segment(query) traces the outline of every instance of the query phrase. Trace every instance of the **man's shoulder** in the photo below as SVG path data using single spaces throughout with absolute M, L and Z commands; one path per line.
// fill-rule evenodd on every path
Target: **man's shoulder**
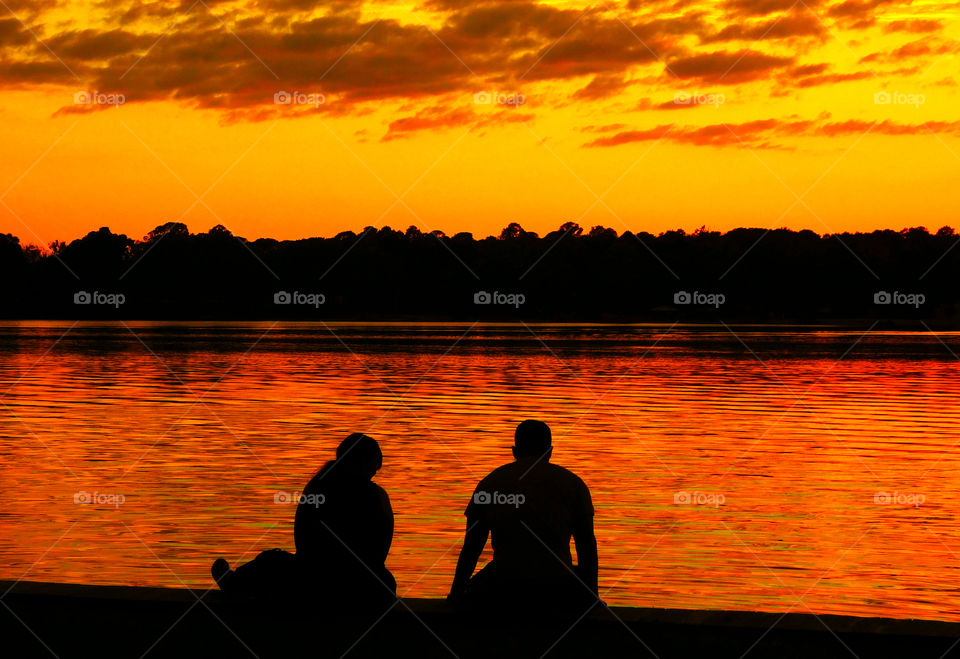
M 574 486 L 586 488 L 587 487 L 583 479 L 572 471 L 562 466 L 552 463 L 548 463 L 550 468 L 552 477 Z
M 577 474 L 566 468 L 548 461 L 541 461 L 531 464 L 518 460 L 497 467 L 481 480 L 481 485 L 509 480 L 516 480 L 524 477 L 531 476 L 574 487 L 587 487 L 585 483 Z
M 500 481 L 506 479 L 513 478 L 522 473 L 517 470 L 518 462 L 511 462 L 502 465 L 494 469 L 482 478 L 478 486 L 493 482 Z

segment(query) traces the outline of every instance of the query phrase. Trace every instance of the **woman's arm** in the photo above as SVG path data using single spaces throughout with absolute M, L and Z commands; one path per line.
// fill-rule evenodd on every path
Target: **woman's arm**
M 385 562 L 391 548 L 395 522 L 391 504 L 389 497 L 385 490 L 379 487 L 384 518 L 383 538 L 382 560 Z

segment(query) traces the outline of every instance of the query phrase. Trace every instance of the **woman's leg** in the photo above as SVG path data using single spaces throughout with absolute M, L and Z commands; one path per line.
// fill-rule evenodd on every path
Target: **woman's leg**
M 244 597 L 249 596 L 258 597 L 288 594 L 295 580 L 294 569 L 294 555 L 281 549 L 272 549 L 260 553 L 256 558 L 232 571 L 226 561 L 220 558 L 216 561 L 211 570 L 221 590 L 231 595 Z

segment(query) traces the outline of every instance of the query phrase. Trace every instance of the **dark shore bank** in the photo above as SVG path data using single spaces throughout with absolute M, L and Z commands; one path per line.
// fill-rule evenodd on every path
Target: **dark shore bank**
M 275 606 L 255 610 L 226 602 L 218 592 L 180 589 L 0 582 L 3 593 L 0 621 L 4 657 L 326 657 L 557 657 L 818 657 L 942 657 L 960 654 L 960 624 L 917 620 L 901 620 L 825 615 L 654 609 L 616 607 L 595 610 L 581 619 L 504 619 L 454 611 L 440 600 L 404 599 L 382 616 L 362 617 Z

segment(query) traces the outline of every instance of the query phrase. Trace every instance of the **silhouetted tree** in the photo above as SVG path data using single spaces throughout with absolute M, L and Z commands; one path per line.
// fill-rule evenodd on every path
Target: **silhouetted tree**
M 8 317 L 344 318 L 361 320 L 420 319 L 610 320 L 803 321 L 861 318 L 919 318 L 960 324 L 960 249 L 954 249 L 959 237 L 949 225 L 932 234 L 924 227 L 820 235 L 808 230 L 741 228 L 722 233 L 702 226 L 691 234 L 679 229 L 655 235 L 594 226 L 587 232 L 571 221 L 541 237 L 512 221 L 499 234 L 478 239 L 466 231 L 449 236 L 437 229 L 425 234 L 413 225 L 403 232 L 387 227 L 342 232 L 333 237 L 292 240 L 259 239 L 251 242 L 218 224 L 205 233 L 191 234 L 184 223 L 170 222 L 158 226 L 138 242 L 104 227 L 70 243 L 52 242 L 48 251 L 32 246 L 22 247 L 16 235 L 0 234 L 0 313 Z M 129 301 L 123 309 L 75 307 L 72 295 L 80 290 L 124 293 Z M 726 301 L 722 307 L 676 305 L 674 295 L 680 291 L 724 294 Z M 521 293 L 527 302 L 518 307 L 473 304 L 475 292 Z M 923 293 L 926 303 L 916 307 L 874 304 L 875 292 Z M 276 305 L 273 297 L 280 291 L 323 294 L 323 306 Z

